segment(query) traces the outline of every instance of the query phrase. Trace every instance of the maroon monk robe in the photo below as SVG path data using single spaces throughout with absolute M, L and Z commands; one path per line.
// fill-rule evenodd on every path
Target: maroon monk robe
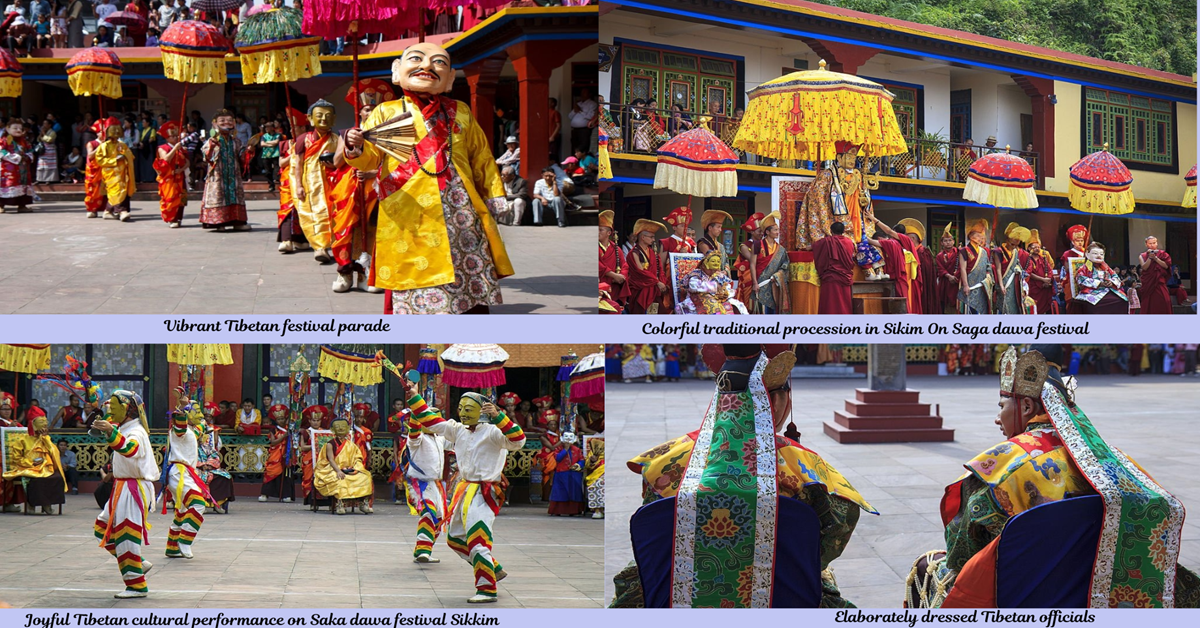
M 668 284 L 664 268 L 659 255 L 654 248 L 647 252 L 639 246 L 631 249 L 626 259 L 626 273 L 630 294 L 628 305 L 629 312 L 633 314 L 646 313 L 650 306 L 662 300 L 657 288 L 658 283 Z
M 609 283 L 611 287 L 610 294 L 614 300 L 620 303 L 624 303 L 630 295 L 630 289 L 627 281 L 618 285 L 610 278 L 605 275 L 610 272 L 625 276 L 625 261 L 619 246 L 610 243 L 607 247 L 599 246 L 599 281 Z
M 885 263 L 884 270 L 895 283 L 898 296 L 908 299 L 908 277 L 907 266 L 903 247 L 897 240 L 885 238 L 878 240 L 883 259 Z
M 1142 286 L 1138 293 L 1141 304 L 1141 314 L 1172 314 L 1172 309 L 1170 293 L 1166 286 L 1171 260 L 1169 254 L 1161 250 L 1156 252 L 1160 259 L 1169 266 L 1165 269 L 1152 261 L 1146 269 L 1142 271 L 1141 278 Z M 1139 258 L 1140 262 L 1145 262 L 1147 254 L 1143 253 Z
M 923 292 L 922 287 L 923 276 L 920 261 L 915 242 L 906 234 L 901 234 L 897 233 L 896 239 L 904 250 L 911 253 L 918 264 L 915 277 L 909 277 L 910 283 L 907 291 L 908 305 L 908 313 L 919 314 L 923 312 L 922 296 Z M 907 270 L 907 266 L 905 263 L 905 269 Z
M 937 274 L 935 260 L 929 248 L 920 243 L 918 247 L 919 270 L 921 278 L 920 284 L 922 292 L 921 299 L 924 314 L 939 314 L 943 313 L 938 309 L 936 278 Z
M 844 236 L 830 235 L 813 243 L 812 248 L 814 263 L 820 279 L 818 314 L 852 314 L 852 287 L 855 264 L 855 247 L 852 241 Z
M 1042 315 L 1052 314 L 1054 289 L 1053 284 L 1047 285 L 1032 276 L 1028 278 L 1029 296 L 1036 302 L 1037 314 Z M 1049 257 L 1044 251 L 1037 255 L 1030 255 L 1029 264 L 1026 270 L 1032 275 L 1036 275 L 1040 277 L 1050 277 L 1053 283 L 1053 271 Z
M 941 250 L 935 258 L 936 275 L 935 279 L 936 291 L 936 298 L 934 302 L 937 308 L 933 313 L 938 314 L 945 314 L 948 308 L 952 312 L 957 310 L 957 296 L 960 290 L 959 285 L 959 257 L 957 248 Z

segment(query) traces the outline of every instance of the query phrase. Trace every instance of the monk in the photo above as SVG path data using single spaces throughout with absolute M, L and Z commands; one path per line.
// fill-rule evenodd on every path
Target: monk
M 1070 275 L 1071 259 L 1086 257 L 1085 250 L 1091 235 L 1087 227 L 1080 225 L 1073 225 L 1066 230 L 1067 240 L 1073 245 L 1060 256 L 1059 278 L 1067 308 L 1067 314 L 1083 314 L 1083 304 L 1076 300 L 1073 283 Z
M 913 284 L 914 290 L 919 292 L 918 297 L 921 307 L 920 313 L 931 314 L 938 314 L 942 313 L 937 309 L 936 282 L 936 274 L 934 256 L 926 244 L 926 231 L 923 223 L 914 218 L 905 218 L 898 222 L 905 227 L 905 233 L 913 242 L 915 248 L 914 253 L 917 260 L 917 279 Z
M 921 272 L 916 242 L 908 233 L 908 228 L 902 221 L 890 229 L 876 217 L 875 220 L 877 228 L 885 233 L 889 239 L 895 240 L 903 248 L 904 266 L 908 281 L 906 289 L 908 312 L 915 314 L 923 313 L 923 306 L 922 299 L 923 293 Z
M 10 450 L 11 460 L 16 461 L 3 475 L 4 480 L 23 483 L 28 507 L 41 507 L 38 514 L 49 515 L 53 505 L 62 506 L 65 502 L 65 495 L 69 488 L 64 469 L 60 460 L 58 447 L 51 441 L 49 423 L 45 413 L 41 408 L 34 406 L 27 413 L 27 434 L 22 438 L 15 438 Z
M 638 219 L 634 225 L 635 245 L 628 253 L 626 261 L 626 269 L 630 291 L 630 295 L 627 310 L 633 314 L 658 314 L 663 296 L 668 290 L 667 281 L 667 271 L 655 241 L 655 232 L 665 229 L 662 224 L 648 219 Z
M 625 260 L 620 248 L 613 240 L 613 224 L 615 213 L 611 210 L 606 210 L 599 213 L 599 282 L 608 284 L 610 297 L 623 307 L 630 295 L 630 291 L 625 272 Z
M 839 221 L 832 224 L 830 236 L 814 241 L 812 247 L 815 266 L 820 278 L 820 292 L 817 314 L 852 314 L 852 288 L 855 265 L 855 245 L 845 234 L 845 225 Z
M 130 217 L 130 199 L 136 188 L 133 155 L 129 147 L 120 141 L 122 131 L 120 122 L 114 116 L 101 120 L 104 140 L 95 150 L 92 157 L 95 161 L 100 174 L 101 184 L 107 202 L 102 207 L 105 219 L 117 219 L 126 223 Z
M 311 505 L 311 500 L 320 496 L 313 496 L 314 456 L 314 446 L 310 436 L 310 430 L 321 430 L 323 420 L 328 412 L 323 406 L 315 405 L 304 409 L 301 416 L 306 422 L 306 429 L 300 433 L 300 445 L 302 477 L 301 485 L 304 505 Z
M 762 220 L 766 217 L 761 212 L 757 212 L 748 217 L 741 227 L 747 234 L 746 240 L 738 247 L 738 257 L 734 264 L 737 282 L 736 300 L 745 304 L 752 303 L 757 290 L 757 277 L 755 273 L 755 266 L 751 261 L 754 257 L 754 252 L 763 236 Z
M 288 428 L 290 413 L 288 406 L 281 404 L 276 404 L 267 409 L 267 417 L 269 424 L 263 427 L 262 432 L 268 439 L 268 450 L 267 459 L 264 465 L 263 481 L 258 501 L 265 502 L 271 499 L 279 499 L 284 503 L 291 503 L 294 497 L 295 485 L 290 471 L 293 463 L 290 447 L 290 432 Z
M 333 262 L 331 218 L 338 206 L 351 203 L 354 199 L 346 194 L 352 191 L 340 185 L 351 177 L 344 155 L 344 145 L 340 137 L 332 132 L 335 116 L 334 104 L 320 99 L 308 108 L 308 120 L 313 130 L 296 138 L 291 161 L 291 185 L 294 205 L 303 231 L 314 252 L 314 259 L 321 264 Z
M 1158 249 L 1158 240 L 1156 236 L 1150 235 L 1145 238 L 1146 251 L 1140 254 L 1139 259 L 1142 285 L 1138 293 L 1141 303 L 1141 314 L 1172 314 L 1172 309 L 1170 295 L 1166 283 L 1169 276 L 1172 262 L 1169 254 Z
M 84 188 L 85 192 L 84 206 L 87 212 L 87 218 L 98 218 L 100 211 L 104 209 L 105 203 L 104 185 L 99 165 L 95 158 L 95 153 L 101 142 L 100 138 L 104 136 L 106 120 L 102 119 L 93 123 L 91 130 L 95 137 L 86 144 L 86 150 Z
M 184 209 L 188 201 L 185 173 L 190 160 L 180 141 L 179 125 L 174 122 L 168 122 L 160 126 L 158 131 L 167 141 L 156 149 L 156 158 L 152 165 L 157 174 L 158 189 L 160 200 L 160 212 L 163 220 L 171 228 L 177 228 L 181 226 Z
M 660 246 L 662 253 L 663 268 L 667 269 L 667 277 L 670 277 L 670 253 L 694 253 L 697 249 L 696 243 L 692 238 L 688 237 L 687 232 L 692 219 L 692 213 L 689 206 L 681 206 L 672 210 L 664 219 L 664 223 L 670 226 L 672 233 L 670 237 L 660 240 Z M 668 291 L 665 306 L 667 312 L 675 312 L 675 301 L 680 297 Z
M 316 458 L 313 482 L 314 487 L 320 495 L 335 498 L 334 507 L 337 515 L 346 515 L 346 502 L 350 502 L 351 512 L 356 504 L 362 514 L 369 514 L 373 512 L 369 502 L 373 492 L 371 475 L 366 469 L 364 463 L 364 454 L 354 442 L 350 435 L 352 427 L 345 416 L 334 419 L 331 426 L 335 437 L 325 444 Z
M 1054 293 L 1054 265 L 1052 255 L 1044 249 L 1041 242 L 1039 230 L 1031 228 L 1027 248 L 1029 256 L 1026 268 L 1028 275 L 1029 296 L 1034 300 L 1037 315 L 1053 313 Z
M 909 266 L 905 249 L 897 237 L 905 237 L 886 227 L 884 223 L 875 219 L 875 226 L 880 229 L 875 234 L 883 233 L 878 239 L 872 238 L 867 239 L 868 243 L 880 250 L 884 261 L 884 272 L 895 282 L 896 296 L 904 298 L 907 305 L 909 302 L 909 291 L 910 283 Z
M 959 270 L 958 251 L 954 244 L 954 238 L 950 231 L 953 224 L 947 222 L 940 240 L 940 250 L 934 259 L 933 271 L 935 275 L 935 298 L 933 302 L 937 307 L 930 313 L 941 314 L 956 314 L 959 289 Z

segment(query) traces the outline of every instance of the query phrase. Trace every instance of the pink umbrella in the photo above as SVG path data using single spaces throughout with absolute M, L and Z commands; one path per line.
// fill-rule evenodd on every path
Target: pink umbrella
M 126 26 L 130 34 L 139 34 L 148 31 L 148 22 L 147 18 L 138 13 L 126 10 L 114 12 L 107 17 L 105 21 L 114 26 Z
M 263 3 L 265 4 L 254 5 L 251 9 L 247 11 L 247 16 L 251 16 L 260 13 L 272 10 L 276 7 L 271 6 L 273 5 Z

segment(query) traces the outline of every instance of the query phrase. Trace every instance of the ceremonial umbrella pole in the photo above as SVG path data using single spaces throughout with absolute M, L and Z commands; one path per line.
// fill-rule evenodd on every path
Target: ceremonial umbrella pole
M 68 85 L 75 96 L 86 96 L 97 95 L 99 110 L 97 119 L 104 119 L 103 96 L 118 100 L 122 95 L 120 80 L 123 71 L 123 65 L 115 53 L 106 48 L 92 47 L 78 52 L 69 59 L 65 67 L 68 77 Z
M 508 353 L 497 344 L 451 344 L 441 355 L 444 366 L 442 380 L 445 384 L 461 388 L 479 389 L 482 394 L 494 402 L 495 387 L 504 385 L 506 381 L 504 366 L 509 357 Z
M 1068 192 L 1071 208 L 1094 215 L 1089 218 L 1087 240 L 1092 240 L 1092 223 L 1095 214 L 1121 215 L 1134 212 L 1135 200 L 1131 189 L 1133 178 L 1127 167 L 1114 155 L 1108 152 L 1109 144 L 1105 142 L 1102 150 L 1085 156 L 1070 167 L 1070 175 L 1068 185 Z
M 23 68 L 16 57 L 6 50 L 0 48 L 0 98 L 19 98 L 23 90 L 22 78 L 23 74 Z
M 195 20 L 186 20 L 173 23 L 162 33 L 160 47 L 165 77 L 182 83 L 203 84 L 224 84 L 227 80 L 225 57 L 231 50 L 230 42 L 217 28 L 207 23 Z M 182 133 L 185 125 L 188 90 L 185 84 L 182 99 L 180 124 Z
M 361 33 L 379 33 L 390 38 L 396 38 L 411 25 L 415 14 L 404 0 L 308 0 L 303 7 L 302 29 L 305 33 L 325 39 L 349 36 L 351 40 L 352 64 L 352 88 L 355 103 L 358 103 L 358 44 Z M 355 106 L 355 127 L 361 124 L 359 109 Z
M 319 56 L 320 38 L 306 34 L 302 30 L 303 13 L 293 8 L 268 8 L 250 15 L 239 27 L 234 43 L 239 53 L 244 84 L 283 83 L 288 110 L 292 109 L 289 83 L 323 74 Z

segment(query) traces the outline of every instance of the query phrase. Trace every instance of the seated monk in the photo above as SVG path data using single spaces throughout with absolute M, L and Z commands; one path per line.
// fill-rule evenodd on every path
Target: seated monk
M 28 434 L 21 438 L 15 438 L 10 454 L 17 464 L 3 475 L 4 479 L 23 484 L 28 506 L 40 508 L 40 514 L 46 515 L 51 514 L 51 506 L 64 504 L 68 485 L 57 447 L 51 440 L 48 420 L 44 411 L 40 407 L 34 406 L 27 410 Z
M 1065 499 L 1096 494 L 1099 485 L 1108 517 L 1101 523 L 1101 536 L 1111 535 L 1112 543 L 1102 543 L 1092 567 L 1090 592 L 1093 606 L 1124 607 L 1196 607 L 1200 601 L 1200 578 L 1177 564 L 1184 506 L 1123 453 L 1107 444 L 1073 399 L 1060 374 L 1061 345 L 1037 345 L 1020 357 L 1012 347 L 1001 358 L 1000 411 L 996 421 L 1007 439 L 965 463 L 967 473 L 947 488 L 941 506 L 947 549 L 928 552 L 916 559 L 906 583 L 906 606 L 921 608 L 996 608 L 996 568 L 998 541 L 1009 519 L 1036 506 Z
M 756 513 L 765 509 L 772 518 L 777 509 L 776 495 L 799 500 L 811 506 L 820 523 L 821 607 L 848 607 L 852 605 L 842 597 L 828 565 L 843 553 L 863 510 L 878 514 L 857 492 L 846 479 L 816 453 L 779 434 L 791 412 L 790 372 L 796 360 L 793 350 L 782 350 L 768 360 L 768 356 L 780 348 L 733 344 L 721 346 L 705 345 L 703 352 L 709 368 L 718 373 L 717 387 L 701 429 L 668 441 L 627 462 L 629 469 L 642 476 L 644 504 L 677 496 L 675 521 L 694 521 L 696 525 L 692 536 L 677 529 L 673 536 L 673 557 L 693 564 L 689 581 L 672 572 L 672 607 L 710 608 L 721 607 L 764 607 L 770 604 L 751 588 L 738 586 L 751 573 L 770 592 L 775 572 L 773 555 L 762 575 L 752 558 L 756 545 L 754 534 L 745 535 L 724 553 L 713 550 L 718 544 L 704 543 L 709 525 L 734 504 L 745 505 L 739 516 L 740 529 L 756 529 Z M 637 607 L 645 604 L 638 566 L 632 563 L 614 578 L 616 591 L 612 607 Z M 754 460 L 771 460 L 775 474 L 757 478 L 760 468 Z M 685 474 L 699 478 L 696 488 L 681 488 Z M 776 548 L 773 525 L 771 538 L 757 541 L 759 547 Z M 719 452 L 740 452 L 734 458 Z M 701 446 L 702 455 L 692 455 Z
M 313 486 L 321 496 L 333 497 L 335 512 L 339 515 L 346 514 L 345 502 L 350 501 L 351 511 L 356 504 L 362 513 L 369 514 L 373 511 L 369 503 L 373 493 L 372 477 L 365 467 L 363 454 L 351 437 L 351 429 L 349 421 L 344 417 L 338 417 L 331 423 L 334 438 L 325 444 L 317 458 L 313 479 Z

